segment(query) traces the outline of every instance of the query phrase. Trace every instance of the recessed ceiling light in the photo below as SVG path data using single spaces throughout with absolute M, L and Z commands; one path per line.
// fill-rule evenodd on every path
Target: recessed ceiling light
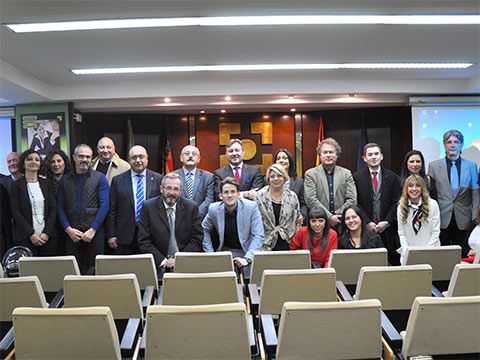
M 265 119 L 269 119 L 270 117 L 270 115 L 265 114 L 261 116 L 263 117 L 261 118 Z
M 171 101 L 171 99 L 167 97 L 165 97 L 164 100 L 165 103 L 170 103 Z
M 91 30 L 120 29 L 188 26 L 253 26 L 276 25 L 357 25 L 387 24 L 402 25 L 413 24 L 430 25 L 435 24 L 448 25 L 480 24 L 480 15 L 476 14 L 454 15 L 401 15 L 302 15 L 256 16 L 197 17 L 167 18 L 133 19 L 120 19 L 98 20 L 53 22 L 37 23 L 7 24 L 3 25 L 16 33 L 35 32 L 64 31 Z
M 111 74 L 144 73 L 182 72 L 219 71 L 252 71 L 283 70 L 332 70 L 355 69 L 361 69 L 365 70 L 380 69 L 390 70 L 399 69 L 462 69 L 470 67 L 474 63 L 312 63 L 308 64 L 262 64 L 240 65 L 204 65 L 182 66 L 167 66 L 145 67 L 109 68 L 85 69 L 72 69 L 73 74 L 82 75 Z
M 201 114 L 205 114 L 205 110 L 201 110 L 200 112 Z
M 222 113 L 226 113 L 226 111 L 227 110 L 223 109 L 219 111 Z
M 225 96 L 224 100 L 225 98 L 225 101 L 231 101 L 231 96 Z
M 291 112 L 295 112 L 297 110 L 295 108 L 291 108 L 290 110 Z

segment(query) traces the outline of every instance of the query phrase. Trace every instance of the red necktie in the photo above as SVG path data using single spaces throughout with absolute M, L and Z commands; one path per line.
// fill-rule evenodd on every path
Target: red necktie
M 235 179 L 236 179 L 239 184 L 240 182 L 240 177 L 239 168 L 237 165 L 235 168 Z
M 377 192 L 378 188 L 378 181 L 377 176 L 378 172 L 377 171 L 373 171 L 372 173 L 373 177 L 372 180 L 374 191 Z

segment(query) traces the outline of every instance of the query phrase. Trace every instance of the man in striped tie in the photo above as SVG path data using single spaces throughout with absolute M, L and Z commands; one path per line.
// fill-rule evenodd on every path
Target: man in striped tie
M 188 145 L 182 149 L 180 156 L 180 160 L 183 164 L 182 168 L 175 170 L 180 176 L 184 185 L 181 197 L 194 201 L 199 207 L 199 211 L 203 219 L 208 211 L 208 205 L 214 201 L 214 177 L 212 173 L 198 168 L 198 165 L 201 159 L 200 151 L 196 146 Z
M 148 169 L 148 153 L 144 147 L 136 145 L 131 148 L 128 155 L 128 159 L 131 169 L 113 178 L 110 193 L 110 209 L 107 218 L 107 243 L 111 253 L 118 255 L 125 255 L 138 253 L 138 222 L 144 201 L 160 194 L 160 187 L 162 179 L 162 175 Z

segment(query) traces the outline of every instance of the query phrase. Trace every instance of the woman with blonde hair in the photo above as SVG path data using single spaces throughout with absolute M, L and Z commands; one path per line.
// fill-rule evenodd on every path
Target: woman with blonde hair
M 427 187 L 423 179 L 420 175 L 414 174 L 406 178 L 397 210 L 398 227 L 398 231 L 401 247 L 399 251 L 401 255 L 401 263 L 404 264 L 407 248 L 413 246 L 426 246 L 431 247 L 440 246 L 440 242 L 439 238 L 440 232 L 440 213 L 438 203 L 430 197 Z
M 289 176 L 284 167 L 278 164 L 273 164 L 268 169 L 266 174 L 268 185 L 257 192 L 256 200 L 261 214 L 264 226 L 265 238 L 263 250 L 289 250 L 289 246 L 291 239 L 295 234 L 303 220 L 300 210 L 299 202 L 296 194 L 292 191 L 285 188 L 285 182 L 289 181 Z

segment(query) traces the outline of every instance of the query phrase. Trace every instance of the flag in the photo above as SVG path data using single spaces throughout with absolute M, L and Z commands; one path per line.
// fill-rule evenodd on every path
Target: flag
M 364 162 L 363 157 L 364 148 L 367 143 L 367 137 L 365 124 L 365 120 L 363 118 L 362 120 L 361 133 L 360 140 L 357 157 L 357 171 L 361 170 L 367 167 L 367 164 Z
M 324 136 L 324 126 L 322 117 L 320 115 L 319 129 L 318 133 L 317 146 L 318 147 L 325 137 Z M 321 162 L 320 156 L 317 152 L 316 161 L 316 166 L 319 166 Z
M 133 130 L 130 118 L 128 118 L 127 125 L 127 132 L 128 130 L 127 139 L 127 148 L 128 150 L 132 148 L 135 144 L 134 141 L 134 137 Z
M 174 171 L 172 154 L 169 141 L 169 123 L 167 120 L 166 126 L 167 130 L 166 133 L 166 137 L 164 157 L 164 174 Z

